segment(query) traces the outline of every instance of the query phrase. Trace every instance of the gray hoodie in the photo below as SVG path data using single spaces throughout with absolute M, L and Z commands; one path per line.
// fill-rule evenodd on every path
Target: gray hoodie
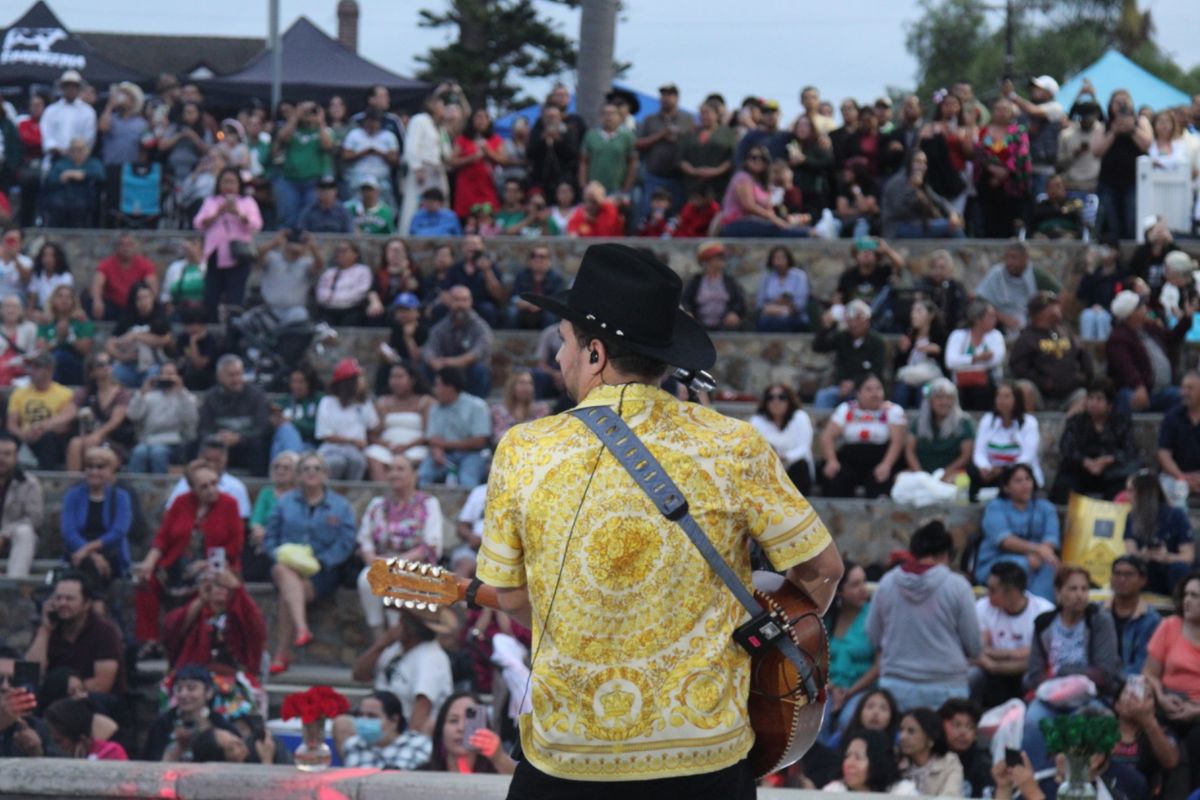
M 868 637 L 880 655 L 881 677 L 915 682 L 965 684 L 967 679 L 968 659 L 977 656 L 981 649 L 981 637 L 972 590 L 965 578 L 952 572 L 947 566 L 939 564 L 919 572 L 900 567 L 885 575 L 874 595 L 867 623 Z

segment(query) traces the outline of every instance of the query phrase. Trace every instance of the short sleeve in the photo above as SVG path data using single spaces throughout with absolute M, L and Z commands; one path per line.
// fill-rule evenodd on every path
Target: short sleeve
M 745 430 L 746 445 L 738 449 L 746 456 L 738 461 L 742 464 L 740 494 L 743 500 L 742 510 L 746 518 L 747 529 L 763 548 L 772 565 L 781 572 L 814 557 L 832 542 L 831 536 L 810 504 L 799 492 L 787 475 L 783 462 L 759 433 L 748 426 Z
M 486 404 L 481 401 L 473 405 L 473 407 L 470 432 L 472 436 L 481 436 L 490 438 L 492 431 L 492 423 L 490 410 Z
M 519 486 L 516 480 L 518 452 L 512 447 L 512 430 L 501 441 L 497 447 L 490 472 L 485 507 L 485 524 L 477 565 L 477 577 L 487 584 L 501 588 L 516 588 L 526 584 L 523 543 L 521 537 L 523 515 L 519 495 Z
M 1147 646 L 1147 654 L 1165 667 L 1167 656 L 1180 627 L 1178 617 L 1172 617 L 1163 620 L 1153 633 Z
M 906 425 L 908 420 L 904 410 L 899 404 L 888 402 L 885 416 L 885 420 L 888 426 Z
M 847 415 L 849 414 L 849 403 L 843 402 L 837 406 L 831 415 L 830 420 L 836 423 L 841 427 L 845 427 Z

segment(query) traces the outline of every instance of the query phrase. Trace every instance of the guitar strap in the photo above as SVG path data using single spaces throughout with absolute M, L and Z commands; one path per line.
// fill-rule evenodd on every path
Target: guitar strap
M 667 519 L 678 524 L 709 565 L 755 621 L 768 614 L 723 558 L 692 516 L 686 499 L 652 454 L 614 409 L 606 405 L 574 409 L 569 413 L 584 423 L 601 441 Z M 785 634 L 769 639 L 797 669 L 805 692 L 811 702 L 817 698 L 819 691 L 811 660 L 801 652 L 791 637 Z

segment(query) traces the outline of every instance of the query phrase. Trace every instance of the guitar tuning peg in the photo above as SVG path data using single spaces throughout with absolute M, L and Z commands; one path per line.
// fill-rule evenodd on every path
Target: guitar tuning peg
M 397 558 L 393 557 L 387 559 L 386 563 L 389 568 L 394 570 L 397 564 Z
M 431 574 L 436 577 L 440 577 L 444 574 L 444 570 L 439 566 L 434 566 L 431 571 Z
M 430 564 L 421 564 L 420 571 L 422 575 L 428 575 L 430 571 Z
M 403 602 L 404 608 L 412 610 L 416 608 L 417 604 L 413 601 L 407 600 Z
M 382 598 L 382 602 L 385 607 L 392 607 L 393 601 L 391 597 L 385 596 Z
M 438 608 L 437 604 L 433 603 L 427 604 L 427 608 L 430 612 L 434 613 L 438 613 Z

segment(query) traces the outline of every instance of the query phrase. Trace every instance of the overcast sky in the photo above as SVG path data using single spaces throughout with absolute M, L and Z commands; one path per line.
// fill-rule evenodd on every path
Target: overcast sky
M 798 109 L 798 91 L 803 84 L 814 83 L 835 100 L 851 95 L 862 101 L 882 94 L 887 86 L 911 87 L 915 82 L 915 63 L 904 47 L 907 26 L 918 17 L 917 0 L 838 0 L 834 3 L 798 0 L 628 0 L 616 34 L 616 57 L 633 65 L 625 81 L 647 93 L 668 79 L 680 84 L 683 104 L 693 109 L 708 91 L 721 91 L 732 104 L 751 93 L 779 100 L 789 115 Z M 262 36 L 267 28 L 268 0 L 103 0 L 47 0 L 69 29 Z M 360 0 L 360 54 L 405 76 L 416 71 L 415 56 L 449 39 L 451 32 L 417 28 L 418 8 L 444 9 L 447 0 Z M 1139 6 L 1152 12 L 1159 42 L 1186 70 L 1200 63 L 1200 0 L 1140 0 Z M 303 14 L 328 32 L 336 33 L 336 0 L 280 0 L 283 28 Z M 579 13 L 546 2 L 538 4 L 566 32 L 577 37 Z M 1 24 L 8 25 L 20 12 L 23 0 L 9 0 Z M 1003 22 L 998 11 L 993 24 Z

